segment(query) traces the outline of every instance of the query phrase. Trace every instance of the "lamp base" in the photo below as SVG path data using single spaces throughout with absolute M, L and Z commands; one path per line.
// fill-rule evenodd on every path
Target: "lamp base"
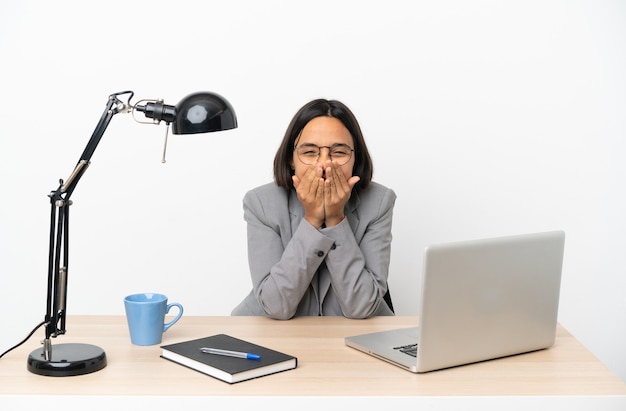
M 107 364 L 106 354 L 101 348 L 90 344 L 68 343 L 53 345 L 52 347 L 50 360 L 44 360 L 43 347 L 33 351 L 28 358 L 27 367 L 30 372 L 41 375 L 58 377 L 82 375 L 98 371 L 104 368 Z

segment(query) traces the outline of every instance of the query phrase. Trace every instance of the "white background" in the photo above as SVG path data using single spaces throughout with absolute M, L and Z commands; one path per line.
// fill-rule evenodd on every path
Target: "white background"
M 71 199 L 69 314 L 123 314 L 123 296 L 136 292 L 162 292 L 185 306 L 185 315 L 227 315 L 250 289 L 241 198 L 249 188 L 271 181 L 273 156 L 291 117 L 300 106 L 316 97 L 340 99 L 352 108 L 360 121 L 375 162 L 375 180 L 396 190 L 390 287 L 398 315 L 417 315 L 423 248 L 431 243 L 559 229 L 567 233 L 559 321 L 622 378 L 626 381 L 626 258 L 624 253 L 626 152 L 626 3 L 622 1 L 339 1 L 121 1 L 93 2 L 32 0 L 0 4 L 0 301 L 2 314 L 0 352 L 21 340 L 45 314 L 49 217 L 48 193 L 69 176 L 101 115 L 109 93 L 133 89 L 136 100 L 162 98 L 172 106 L 190 92 L 204 90 L 222 93 L 234 106 L 241 126 L 235 130 L 209 135 L 171 136 L 166 165 L 160 162 L 165 126 L 138 125 L 130 115 L 116 115 Z M 35 349 L 44 332 L 27 342 Z

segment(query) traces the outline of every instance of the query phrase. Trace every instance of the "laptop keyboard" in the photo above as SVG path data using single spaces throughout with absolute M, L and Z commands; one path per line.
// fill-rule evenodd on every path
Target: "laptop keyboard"
M 415 344 L 411 344 L 403 346 L 394 347 L 394 349 L 411 356 L 414 357 L 418 356 L 417 355 L 417 349 L 418 345 L 416 342 Z

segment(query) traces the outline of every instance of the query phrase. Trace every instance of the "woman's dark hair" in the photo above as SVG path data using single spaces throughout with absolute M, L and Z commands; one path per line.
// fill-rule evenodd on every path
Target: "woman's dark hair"
M 294 188 L 292 178 L 294 171 L 292 165 L 295 142 L 303 129 L 312 119 L 323 116 L 337 118 L 347 129 L 353 138 L 355 159 L 353 175 L 359 176 L 360 180 L 354 188 L 366 189 L 373 178 L 373 164 L 370 156 L 360 127 L 356 118 L 350 109 L 341 102 L 334 100 L 316 99 L 304 105 L 295 115 L 288 126 L 281 144 L 274 158 L 274 178 L 277 185 L 286 189 Z

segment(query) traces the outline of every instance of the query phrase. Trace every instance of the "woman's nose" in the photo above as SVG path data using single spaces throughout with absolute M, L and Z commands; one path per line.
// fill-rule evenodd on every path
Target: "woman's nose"
M 320 152 L 318 160 L 321 163 L 323 163 L 327 161 L 327 160 L 331 160 L 330 152 L 330 148 L 328 147 L 320 147 Z

